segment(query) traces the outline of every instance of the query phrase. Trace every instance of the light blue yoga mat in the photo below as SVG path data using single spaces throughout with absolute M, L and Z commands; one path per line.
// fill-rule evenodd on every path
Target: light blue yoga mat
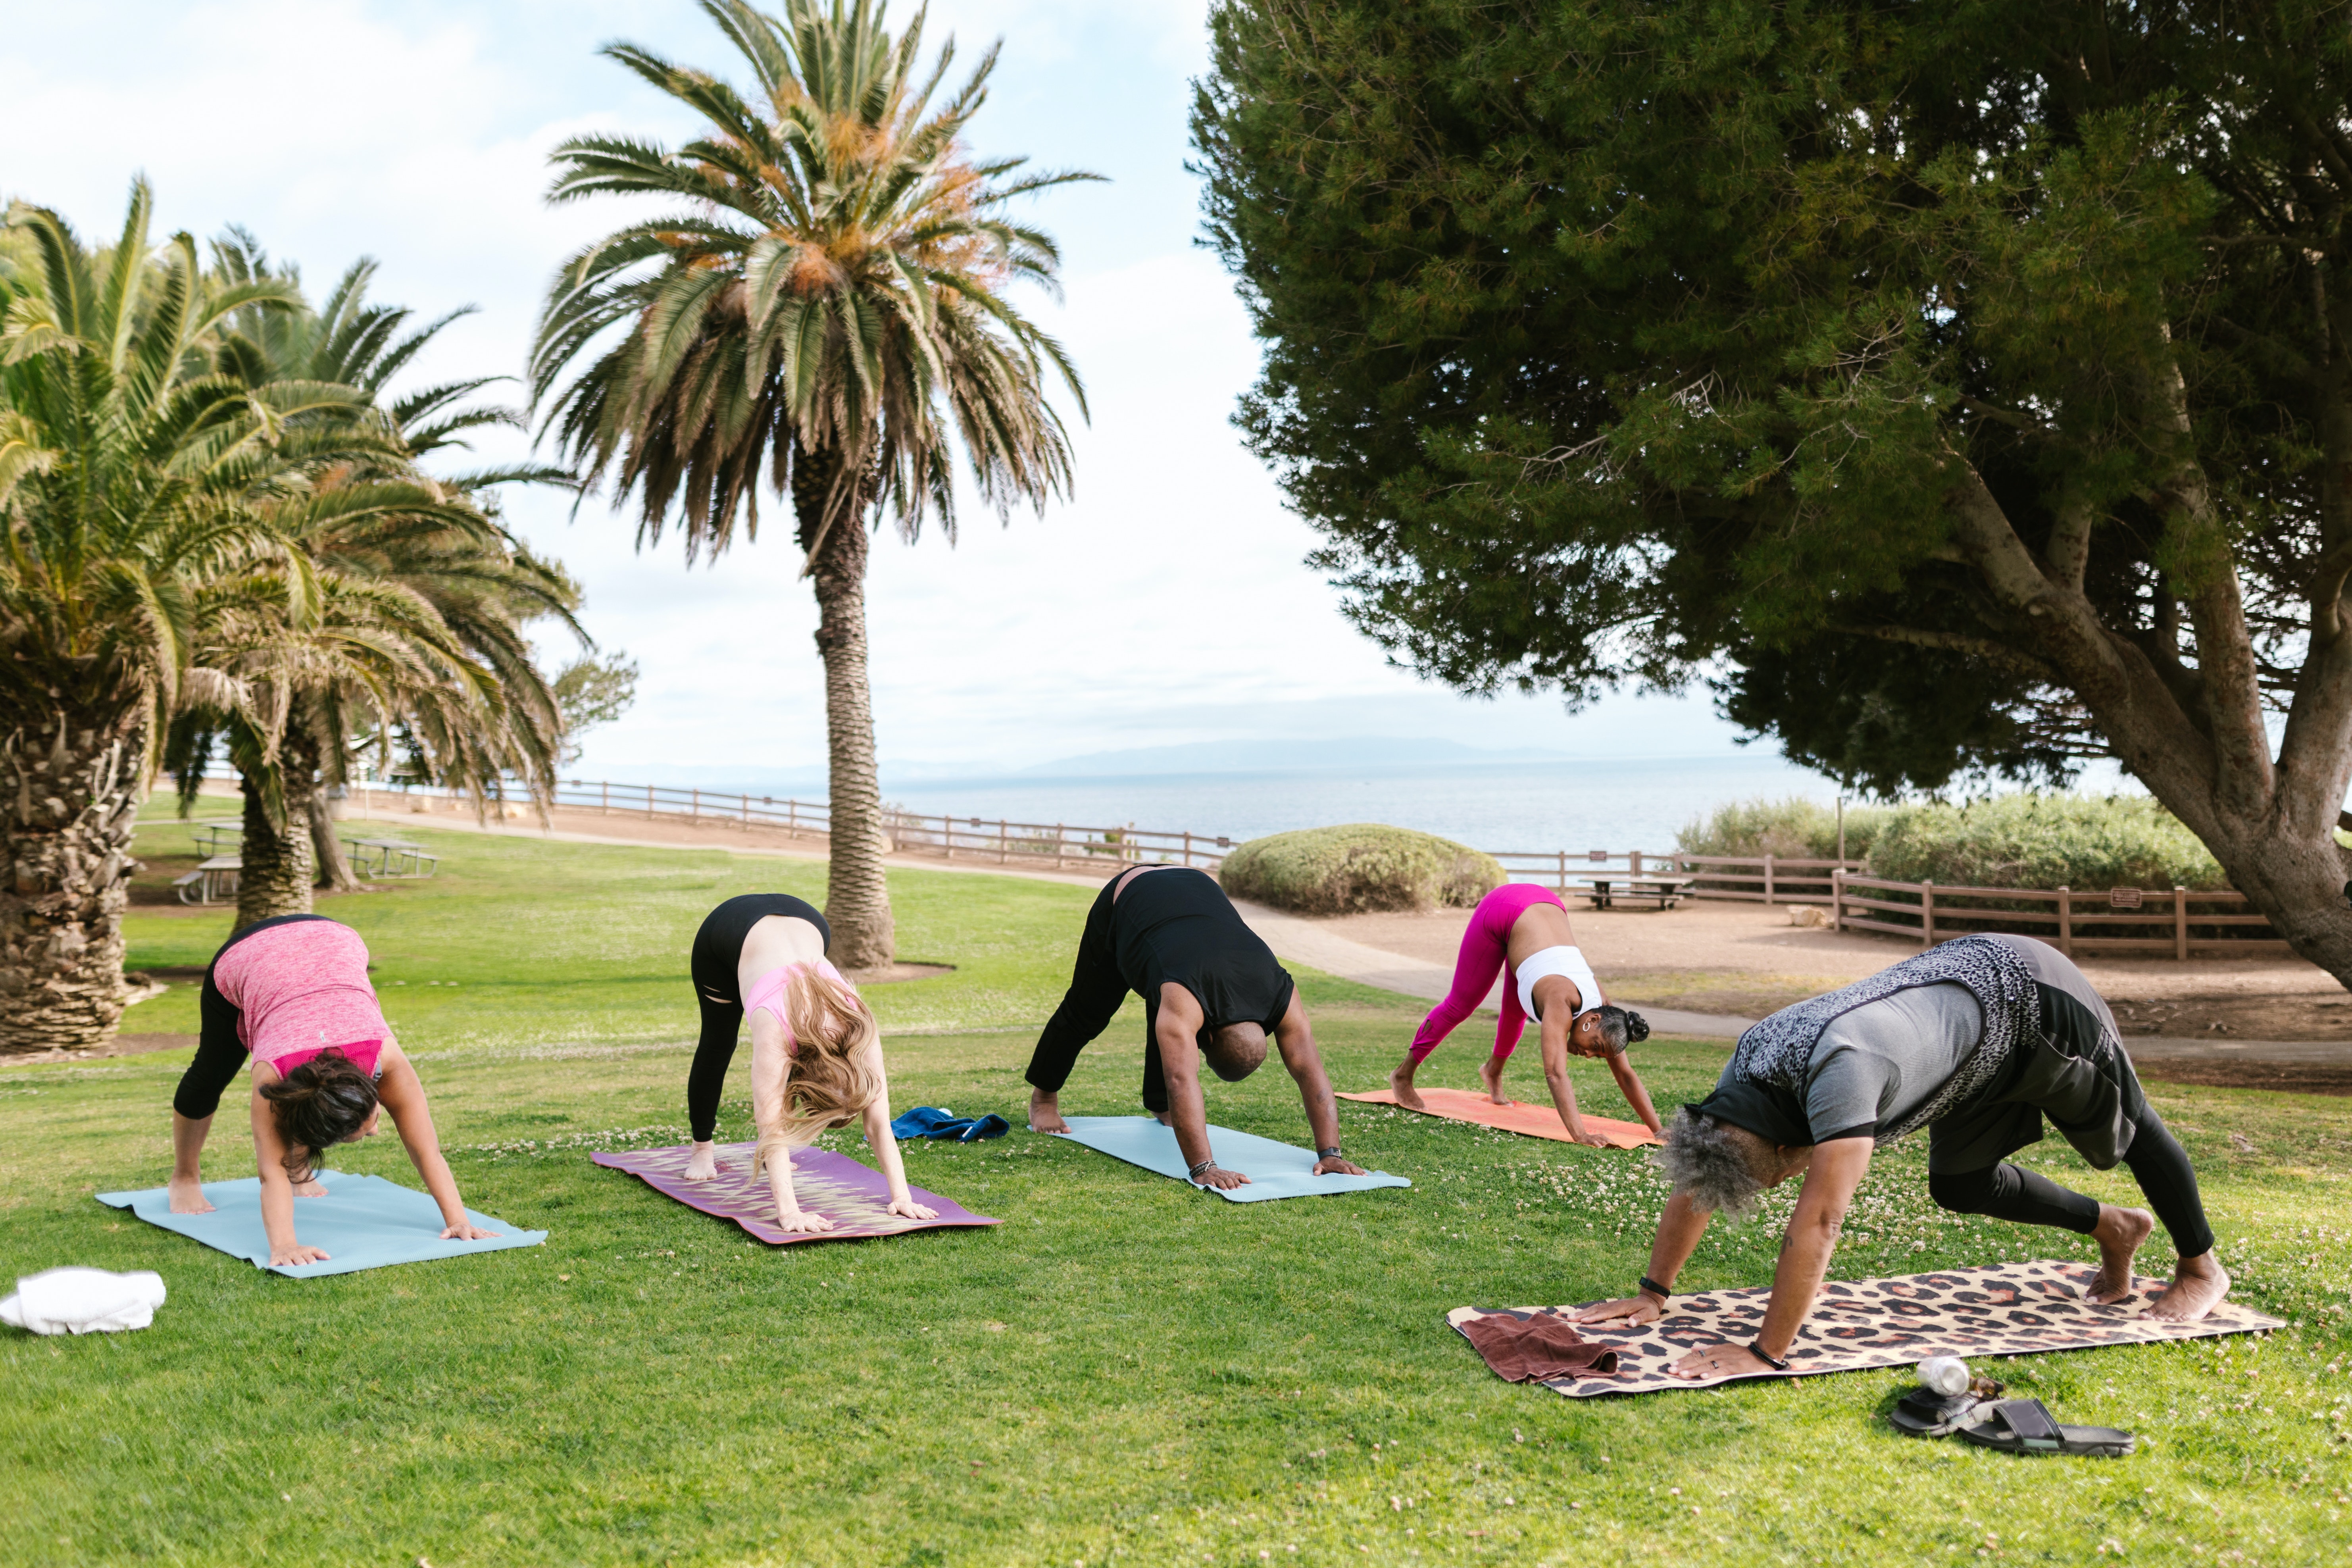
M 1231 1190 L 1205 1189 L 1231 1201 L 1244 1203 L 1412 1185 L 1406 1178 L 1378 1172 L 1360 1176 L 1312 1173 L 1318 1159 L 1314 1152 L 1211 1124 L 1207 1129 L 1212 1153 L 1221 1166 L 1250 1176 L 1250 1184 Z M 1186 1181 L 1188 1166 L 1171 1130 L 1151 1118 L 1066 1117 L 1070 1140 L 1170 1178 Z
M 129 1210 L 140 1219 L 291 1278 L 310 1278 L 541 1244 L 548 1233 L 521 1230 L 468 1208 L 467 1218 L 476 1227 L 501 1233 L 494 1239 L 480 1241 L 443 1240 L 441 1211 L 430 1195 L 378 1177 L 328 1170 L 319 1173 L 326 1195 L 294 1199 L 298 1239 L 330 1254 L 326 1262 L 273 1268 L 261 1211 L 259 1177 L 204 1184 L 203 1191 L 215 1209 L 208 1215 L 171 1214 L 167 1188 L 96 1194 L 100 1203 Z

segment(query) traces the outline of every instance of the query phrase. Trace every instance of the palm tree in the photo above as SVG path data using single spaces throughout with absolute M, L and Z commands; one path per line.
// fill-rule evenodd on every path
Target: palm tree
M 335 416 L 383 438 L 354 448 L 341 429 L 321 433 L 332 447 L 277 505 L 277 536 L 301 559 L 305 586 L 258 592 L 227 629 L 223 661 L 271 700 L 239 712 L 211 709 L 187 714 L 175 736 L 174 758 L 186 800 L 219 732 L 240 775 L 245 812 L 238 923 L 310 910 L 315 867 L 331 886 L 352 885 L 327 812 L 324 787 L 341 784 L 356 752 L 398 750 L 412 774 L 483 794 L 514 773 L 541 797 L 551 788 L 562 713 L 520 629 L 531 618 L 554 614 L 586 641 L 572 614 L 579 592 L 560 567 L 537 556 L 499 525 L 488 501 L 490 486 L 514 481 L 569 481 L 563 471 L 533 465 L 429 479 L 415 464 L 423 454 L 462 445 L 461 431 L 520 420 L 510 409 L 457 405 L 494 378 L 443 384 L 391 400 L 385 386 L 460 310 L 402 335 L 411 311 L 365 301 L 375 263 L 364 259 L 347 270 L 323 307 L 242 311 L 226 324 L 214 352 L 222 371 L 255 385 L 288 376 L 352 387 L 363 404 Z M 299 277 L 291 268 L 276 274 L 252 237 L 235 229 L 215 249 L 215 277 L 231 286 L 276 278 L 299 300 Z
M 701 7 L 751 68 L 751 92 L 623 43 L 603 52 L 707 120 L 705 134 L 676 150 L 626 136 L 584 135 L 557 148 L 554 202 L 609 194 L 659 196 L 681 204 L 671 215 L 626 226 L 571 258 L 553 279 L 533 353 L 533 395 L 560 447 L 589 484 L 611 479 L 616 506 L 637 498 L 639 547 L 657 542 L 675 500 L 689 562 L 756 537 L 761 479 L 788 497 L 820 610 L 817 643 L 825 668 L 832 832 L 826 913 L 845 967 L 887 966 L 894 956 L 867 676 L 864 592 L 870 518 L 886 511 L 910 542 L 932 511 L 953 541 L 954 443 L 959 441 L 980 495 L 998 511 L 1067 493 L 1071 462 L 1066 430 L 1043 392 L 1049 363 L 1085 413 L 1080 381 L 1056 342 L 1007 303 L 1007 287 L 1024 279 L 1055 289 L 1060 258 L 1049 236 L 1004 216 L 1016 197 L 1094 175 L 1056 172 L 1012 177 L 1026 160 L 974 160 L 963 143 L 996 57 L 992 48 L 960 89 L 932 107 L 954 55 L 950 41 L 919 79 L 921 18 L 894 38 L 877 0 L 787 0 L 777 16 L 739 0 L 701 0 Z
M 347 388 L 288 380 L 248 383 L 216 374 L 201 346 L 224 319 L 249 306 L 290 304 L 277 280 L 208 289 L 187 233 L 150 249 L 151 191 L 135 183 L 121 233 L 110 251 L 89 251 L 54 211 L 17 205 L 6 220 L 31 262 L 0 283 L 0 844 L 11 873 L 0 881 L 0 1053 L 89 1047 L 110 1034 L 122 1008 L 121 927 L 137 813 L 173 711 L 192 700 L 239 710 L 247 696 L 205 653 L 236 590 L 226 583 L 278 550 L 270 506 L 292 473 L 281 437 L 289 425 L 356 404 Z

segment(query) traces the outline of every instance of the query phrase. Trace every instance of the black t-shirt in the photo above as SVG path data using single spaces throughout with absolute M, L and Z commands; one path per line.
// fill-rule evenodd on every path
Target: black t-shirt
M 1120 976 L 1143 997 L 1155 1021 L 1163 984 L 1173 983 L 1190 992 L 1203 1011 L 1206 1030 L 1243 1022 L 1257 1023 L 1271 1036 L 1288 1008 L 1295 984 L 1265 942 L 1247 926 L 1215 880 L 1198 869 L 1171 868 L 1138 873 L 1117 893 L 1111 918 L 1111 939 Z

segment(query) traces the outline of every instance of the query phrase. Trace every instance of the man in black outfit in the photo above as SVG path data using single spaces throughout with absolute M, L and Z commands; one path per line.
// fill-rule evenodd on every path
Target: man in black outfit
M 1363 1174 L 1362 1169 L 1341 1157 L 1333 1095 L 1293 981 L 1261 938 L 1247 927 L 1216 882 L 1203 872 L 1185 868 L 1149 867 L 1128 869 L 1105 885 L 1089 912 L 1069 989 L 1037 1044 L 1026 1078 L 1033 1087 L 1028 1124 L 1041 1133 L 1068 1132 L 1056 1100 L 1080 1051 L 1103 1032 L 1132 990 L 1145 998 L 1147 1027 L 1142 1096 L 1145 1108 L 1173 1129 L 1194 1183 L 1224 1190 L 1247 1184 L 1248 1177 L 1216 1166 L 1211 1154 L 1197 1065 L 1203 1059 L 1226 1082 L 1244 1079 L 1264 1062 L 1270 1035 L 1300 1089 L 1318 1154 L 1317 1174 Z

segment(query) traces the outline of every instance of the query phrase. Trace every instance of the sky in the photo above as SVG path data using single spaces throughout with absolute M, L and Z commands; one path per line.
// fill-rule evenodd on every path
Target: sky
M 1633 757 L 1722 755 L 1736 737 L 1700 698 L 1616 697 L 1571 718 L 1555 696 L 1468 699 L 1416 679 L 1344 620 L 1338 593 L 1302 560 L 1317 542 L 1229 423 L 1258 352 L 1227 275 L 1200 245 L 1199 184 L 1185 169 L 1190 84 L 1206 67 L 1203 0 L 934 0 L 927 37 L 955 40 L 964 63 L 1001 37 L 1003 54 L 971 137 L 977 150 L 1108 176 L 1037 197 L 1033 216 L 1062 241 L 1066 298 L 1031 292 L 1020 304 L 1066 342 L 1086 380 L 1093 418 L 1076 428 L 1076 497 L 1041 515 L 967 510 L 958 541 L 877 542 L 868 594 L 874 705 L 884 773 L 1012 772 L 1066 755 L 1228 739 L 1273 758 L 1286 739 L 1377 736 Z M 320 293 L 358 256 L 382 262 L 373 297 L 433 314 L 476 305 L 415 368 L 421 380 L 521 372 L 544 283 L 568 250 L 626 220 L 616 203 L 547 206 L 548 151 L 565 137 L 600 129 L 684 141 L 693 122 L 596 50 L 614 38 L 741 79 L 724 40 L 688 0 L 86 0 L 77 6 L 13 7 L 0 58 L 0 194 L 58 208 L 92 243 L 112 236 L 134 171 L 155 184 L 159 235 L 244 224 Z M 788 529 L 689 570 L 674 534 L 645 552 L 605 498 L 510 491 L 509 519 L 584 584 L 586 627 L 603 649 L 626 651 L 643 668 L 634 710 L 590 737 L 576 775 L 623 779 L 656 765 L 799 773 L 822 763 L 825 731 L 813 605 Z M 478 457 L 520 457 L 528 440 L 494 434 Z M 570 656 L 562 635 L 545 645 L 552 663 Z

